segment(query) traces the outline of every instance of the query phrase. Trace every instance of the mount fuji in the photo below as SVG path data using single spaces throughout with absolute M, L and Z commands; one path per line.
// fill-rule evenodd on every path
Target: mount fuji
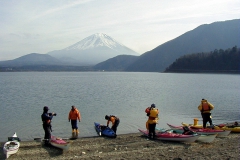
M 66 63 L 69 63 L 81 65 L 94 65 L 104 61 L 111 58 L 115 57 L 119 55 L 130 55 L 139 56 L 140 54 L 123 45 L 107 35 L 102 33 L 96 33 L 66 48 L 61 50 L 57 50 L 49 52 L 47 54 L 60 60 Z

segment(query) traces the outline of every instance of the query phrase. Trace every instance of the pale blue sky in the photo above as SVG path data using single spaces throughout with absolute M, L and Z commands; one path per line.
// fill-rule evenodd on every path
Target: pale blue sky
M 240 0 L 146 0 L 0 0 L 0 60 L 8 60 L 17 58 L 30 53 L 39 53 L 44 54 L 50 51 L 63 49 L 95 33 L 105 33 L 119 42 L 141 54 L 151 50 L 160 45 L 170 40 L 175 38 L 188 31 L 192 30 L 202 24 L 207 24 L 219 21 L 231 20 L 240 18 Z

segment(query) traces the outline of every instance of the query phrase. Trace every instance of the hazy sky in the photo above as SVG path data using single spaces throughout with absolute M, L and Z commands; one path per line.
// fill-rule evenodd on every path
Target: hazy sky
M 96 33 L 105 33 L 117 41 L 141 54 L 153 49 L 158 46 L 168 41 L 177 37 L 186 32 L 194 29 L 200 25 L 205 24 L 209 24 L 218 21 L 222 21 L 236 19 L 240 18 L 240 0 L 0 0 L 0 60 L 8 60 L 17 58 L 30 53 L 39 53 L 44 54 L 50 51 L 63 49 L 71 45 L 76 43 L 89 36 Z

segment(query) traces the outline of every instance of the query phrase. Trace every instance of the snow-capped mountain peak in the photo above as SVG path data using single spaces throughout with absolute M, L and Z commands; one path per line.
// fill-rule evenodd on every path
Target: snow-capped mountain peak
M 113 49 L 120 46 L 124 47 L 123 46 L 123 45 L 119 43 L 115 40 L 109 36 L 103 33 L 97 33 L 92 35 L 88 37 L 87 37 L 80 41 L 64 49 L 66 50 L 70 50 L 75 49 L 84 50 L 99 47 L 105 46 L 109 48 Z
M 48 52 L 48 54 L 54 57 L 62 60 L 62 59 L 66 60 L 66 58 L 70 58 L 79 63 L 86 65 L 94 65 L 101 62 L 119 55 L 132 55 L 137 56 L 140 54 L 123 45 L 119 43 L 108 35 L 101 33 L 96 33 L 66 48 L 65 49 Z

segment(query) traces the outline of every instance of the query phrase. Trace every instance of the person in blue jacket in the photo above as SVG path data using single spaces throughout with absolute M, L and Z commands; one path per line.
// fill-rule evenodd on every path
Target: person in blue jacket
M 43 109 L 43 115 L 42 113 L 41 118 L 43 123 L 43 127 L 45 134 L 44 138 L 45 140 L 45 145 L 49 145 L 49 144 L 51 137 L 52 128 L 51 121 L 54 115 L 55 117 L 56 115 L 56 113 L 48 113 L 49 108 L 46 106 L 44 106 Z

